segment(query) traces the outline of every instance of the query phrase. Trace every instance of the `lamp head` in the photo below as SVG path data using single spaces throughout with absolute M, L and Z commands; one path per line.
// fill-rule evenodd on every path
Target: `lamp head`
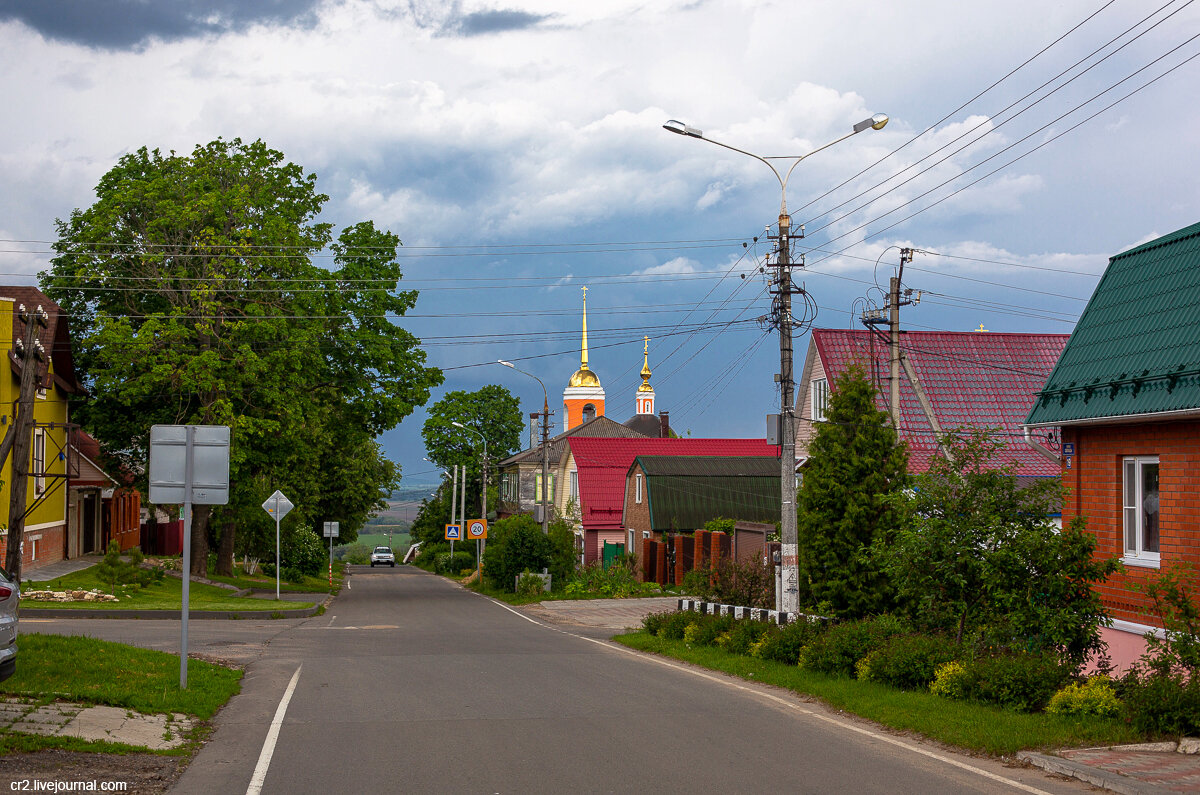
M 703 138 L 703 134 L 701 130 L 689 126 L 684 123 L 677 120 L 668 120 L 663 126 L 663 128 L 674 133 L 699 138 Z
M 859 122 L 854 125 L 853 130 L 856 134 L 868 128 L 876 130 L 880 130 L 887 124 L 889 117 L 885 114 L 876 114 L 870 118 Z
M 516 368 L 511 362 L 503 360 L 497 360 L 497 363 L 510 368 Z
M 452 425 L 461 429 L 465 429 L 466 425 L 465 427 L 462 423 L 456 421 L 452 421 L 451 423 Z

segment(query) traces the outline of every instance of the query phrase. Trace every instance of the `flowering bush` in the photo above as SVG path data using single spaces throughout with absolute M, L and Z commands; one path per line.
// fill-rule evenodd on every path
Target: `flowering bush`
M 1101 676 L 1094 676 L 1081 683 L 1069 684 L 1054 694 L 1047 707 L 1047 712 L 1062 715 L 1088 715 L 1102 717 L 1115 717 L 1120 713 L 1122 706 L 1111 681 Z

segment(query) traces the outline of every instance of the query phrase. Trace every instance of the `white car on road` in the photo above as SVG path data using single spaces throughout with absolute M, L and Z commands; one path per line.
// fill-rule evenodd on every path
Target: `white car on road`
M 18 610 L 20 595 L 18 586 L 4 569 L 0 568 L 0 681 L 7 679 L 15 672 L 17 653 Z
M 386 564 L 394 568 L 395 564 L 395 557 L 390 547 L 386 546 L 376 546 L 370 556 L 370 564 L 373 568 L 377 564 L 382 565 Z

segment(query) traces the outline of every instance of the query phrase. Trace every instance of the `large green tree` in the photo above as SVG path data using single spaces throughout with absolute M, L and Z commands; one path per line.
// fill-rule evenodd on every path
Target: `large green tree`
M 371 441 L 427 400 L 430 388 L 441 382 L 440 371 L 426 366 L 418 341 L 395 321 L 415 304 L 416 292 L 399 290 L 398 237 L 367 222 L 350 225 L 334 241 L 330 224 L 316 220 L 328 197 L 316 191 L 316 177 L 259 141 L 217 140 L 182 155 L 143 148 L 124 156 L 98 183 L 95 203 L 59 222 L 56 255 L 42 279 L 43 289 L 71 315 L 74 358 L 90 394 L 74 415 L 129 472 L 146 473 L 149 427 L 155 424 L 215 424 L 231 426 L 231 500 L 211 523 L 209 506 L 197 506 L 193 524 L 193 571 L 204 574 L 210 526 L 220 527 L 222 568 L 226 568 L 235 549 L 234 528 L 265 525 L 260 504 L 276 487 L 295 494 L 297 523 L 365 517 L 396 484 L 396 471 Z M 347 472 L 342 456 L 368 456 Z M 333 255 L 328 268 L 314 261 L 327 248 Z M 365 479 L 352 487 L 339 481 L 345 476 Z
M 450 391 L 429 407 L 427 419 L 422 427 L 422 435 L 429 459 L 439 466 L 448 469 L 455 465 L 467 467 L 467 498 L 468 514 L 472 515 L 480 504 L 481 466 L 483 448 L 481 437 L 487 441 L 487 454 L 491 462 L 499 461 L 519 449 L 523 424 L 518 399 L 502 386 L 493 384 L 484 386 L 474 392 Z M 455 421 L 465 426 L 468 430 L 454 426 Z
M 806 586 L 811 605 L 840 617 L 861 617 L 886 610 L 891 604 L 891 589 L 873 554 L 873 548 L 893 535 L 898 526 L 898 512 L 888 497 L 904 487 L 908 455 L 890 424 L 887 413 L 875 408 L 875 390 L 862 367 L 856 364 L 848 367 L 831 392 L 825 421 L 816 424 L 816 436 L 809 444 L 809 455 L 798 494 L 798 548 L 802 570 L 801 597 Z

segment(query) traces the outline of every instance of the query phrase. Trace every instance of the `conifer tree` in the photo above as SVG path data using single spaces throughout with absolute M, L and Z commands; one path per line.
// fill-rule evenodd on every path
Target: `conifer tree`
M 905 486 L 907 454 L 891 425 L 887 414 L 875 407 L 875 390 L 861 365 L 853 363 L 834 384 L 823 422 L 816 423 L 816 436 L 809 444 L 809 457 L 797 497 L 802 600 L 806 595 L 813 607 L 838 617 L 861 617 L 889 610 L 893 593 L 872 549 L 887 542 L 897 530 L 899 517 L 887 498 Z

